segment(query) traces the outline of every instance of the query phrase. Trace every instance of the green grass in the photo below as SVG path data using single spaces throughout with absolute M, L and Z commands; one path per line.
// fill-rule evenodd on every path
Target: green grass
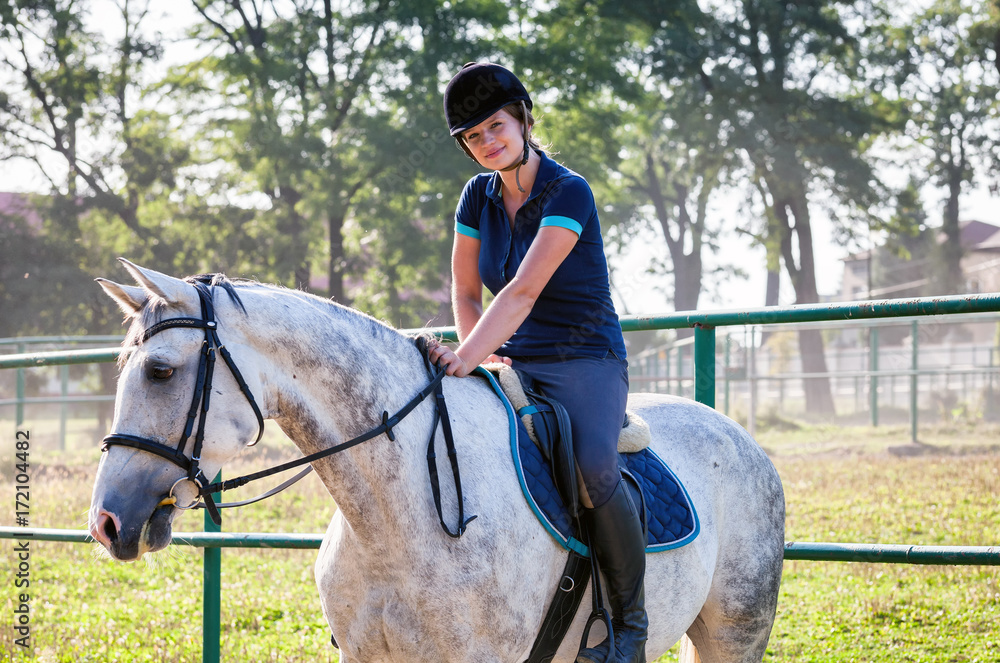
M 996 661 L 1000 638 L 1000 570 L 996 567 L 956 567 L 796 561 L 786 562 L 778 613 L 766 660 L 829 662 L 870 661 L 955 662 Z M 786 540 L 826 541 L 920 545 L 995 545 L 1000 527 L 1000 506 L 996 503 L 1000 481 L 1000 456 L 992 454 L 932 455 L 899 458 L 888 454 L 857 455 L 845 452 L 827 457 L 775 457 L 787 494 Z
M 910 449 L 907 428 L 836 428 L 803 426 L 797 430 L 764 431 L 758 436 L 775 461 L 787 492 L 787 540 L 944 545 L 996 545 L 1000 528 L 1000 458 L 995 427 L 965 425 L 921 431 L 926 448 Z M 993 567 L 947 567 L 800 561 L 786 563 L 777 617 L 765 661 L 936 663 L 997 661 L 1000 648 L 1000 569 Z M 201 657 L 201 550 L 177 545 L 138 564 L 119 564 L 96 554 L 95 545 L 34 542 L 31 555 L 33 656 L 16 655 L 15 661 L 199 661 Z M 316 551 L 224 549 L 223 554 L 222 661 L 336 661 L 312 576 Z M 42 438 L 32 448 L 31 525 L 39 527 L 83 529 L 99 452 L 95 446 L 73 444 L 65 454 Z M 226 531 L 323 532 L 334 505 L 313 475 L 280 497 L 225 514 Z M 12 541 L 0 541 L 0 660 L 9 660 L 14 649 L 10 618 L 14 605 Z M 13 425 L 2 424 L 0 499 L 0 524 L 13 525 L 13 489 L 8 468 Z M 232 473 L 264 467 L 293 453 L 279 435 L 269 431 L 256 460 L 231 469 Z M 178 530 L 201 530 L 201 514 L 186 513 L 178 522 Z M 255 493 L 260 486 L 242 488 L 234 499 Z M 658 660 L 676 661 L 676 650 Z

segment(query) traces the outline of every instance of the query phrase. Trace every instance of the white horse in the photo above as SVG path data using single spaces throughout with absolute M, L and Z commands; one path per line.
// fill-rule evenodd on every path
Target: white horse
M 433 397 L 418 406 L 394 428 L 394 441 L 383 435 L 313 464 L 338 507 L 319 552 L 315 569 L 323 612 L 341 649 L 341 662 L 401 663 L 410 661 L 519 663 L 526 659 L 562 573 L 567 554 L 542 528 L 522 494 L 511 457 L 506 410 L 485 379 L 445 378 L 443 384 L 458 449 L 466 514 L 478 516 L 459 539 L 443 533 L 428 484 L 426 446 L 434 420 Z M 648 555 L 645 586 L 649 624 L 648 657 L 653 661 L 687 633 L 686 648 L 706 663 L 761 662 L 775 615 L 783 558 L 784 500 L 780 479 L 765 453 L 740 426 L 710 408 L 682 398 L 633 393 L 628 406 L 651 425 L 654 452 L 667 461 L 686 488 L 700 518 L 701 533 L 686 547 Z M 428 373 L 414 340 L 359 312 L 298 291 L 254 283 L 235 284 L 242 306 L 215 287 L 218 332 L 265 417 L 270 418 L 307 454 L 331 447 L 377 426 L 384 411 L 394 413 L 429 383 Z M 162 319 L 201 316 L 198 292 L 191 283 L 123 262 L 140 287 L 98 280 L 132 320 L 118 387 L 113 432 L 176 448 L 190 408 L 204 335 L 203 329 L 170 329 L 142 341 L 143 331 Z M 170 543 L 172 521 L 181 511 L 161 501 L 184 472 L 152 452 L 114 445 L 101 457 L 89 517 L 91 534 L 118 560 L 135 560 Z M 234 376 L 223 365 L 215 373 L 200 462 L 206 477 L 212 477 L 256 438 L 258 423 Z M 589 591 L 554 661 L 573 661 L 590 605 Z M 453 529 L 459 508 L 448 468 L 442 468 L 444 517 Z M 180 481 L 176 492 L 194 492 L 190 482 Z M 604 637 L 595 627 L 591 643 Z

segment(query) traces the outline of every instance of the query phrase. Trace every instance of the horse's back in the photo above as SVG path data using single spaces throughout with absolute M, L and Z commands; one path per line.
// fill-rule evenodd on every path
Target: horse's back
M 743 478 L 749 472 L 769 485 L 768 492 L 781 491 L 780 482 L 772 463 L 763 450 L 741 425 L 713 409 L 686 398 L 661 394 L 635 393 L 629 396 L 628 407 L 649 424 L 652 438 L 651 448 L 675 471 L 685 484 L 724 481 L 736 473 Z

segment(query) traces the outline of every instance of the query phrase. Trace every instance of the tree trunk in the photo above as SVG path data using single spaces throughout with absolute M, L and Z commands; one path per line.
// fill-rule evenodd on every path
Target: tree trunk
M 764 307 L 770 307 L 777 306 L 779 302 L 780 288 L 780 270 L 768 270 L 765 291 L 765 298 Z
M 806 304 L 817 303 L 819 299 L 816 282 L 814 253 L 805 183 L 801 179 L 788 187 L 786 181 L 771 188 L 776 207 L 775 215 L 781 226 L 781 246 L 782 258 L 796 294 L 796 304 Z M 798 333 L 802 372 L 808 374 L 826 374 L 827 370 L 822 333 L 818 330 L 802 330 Z M 807 414 L 831 417 L 836 413 L 828 377 L 803 378 Z M 774 195 L 775 189 L 783 191 L 783 195 Z M 792 242 L 793 232 L 796 242 Z
M 657 169 L 657 164 L 652 154 L 646 152 L 647 178 L 644 186 L 653 206 L 671 257 L 674 277 L 674 310 L 679 311 L 696 310 L 700 296 L 703 268 L 701 252 L 704 228 L 703 208 L 698 205 L 696 218 L 692 218 L 690 211 L 690 187 L 671 180 L 669 163 L 660 162 L 666 177 L 666 182 L 661 181 Z M 686 338 L 693 335 L 693 330 L 689 328 L 676 329 L 677 338 Z M 685 254 L 684 246 L 689 235 L 691 239 L 691 250 Z M 702 174 L 702 186 L 708 186 L 709 176 Z M 668 190 L 673 189 L 674 196 L 670 197 Z M 671 213 L 671 208 L 676 208 L 676 216 Z M 676 232 L 672 232 L 672 224 L 676 226 Z
M 780 259 L 777 260 L 778 267 L 773 270 L 768 268 L 765 290 L 765 307 L 778 307 L 780 291 Z M 773 332 L 769 331 L 769 326 L 764 325 L 761 330 L 760 344 L 764 347 Z
M 961 193 L 962 171 L 961 165 L 956 165 L 953 161 L 949 168 L 948 195 L 945 205 L 942 227 L 946 239 L 941 248 L 945 269 L 944 294 L 957 294 L 965 292 L 961 261 L 963 254 L 963 248 L 961 244 L 959 209 L 959 201 Z
M 278 266 L 279 270 L 287 274 L 286 270 L 290 268 L 293 281 L 293 288 L 308 288 L 311 275 L 308 260 L 308 242 L 306 236 L 306 223 L 304 218 L 295 207 L 302 198 L 302 194 L 293 186 L 289 184 L 279 185 L 278 191 L 277 202 L 284 207 L 285 216 L 279 226 L 280 230 L 289 237 L 290 241 L 287 254 Z
M 346 306 L 350 306 L 350 300 L 347 295 L 344 282 L 345 258 L 343 235 L 344 214 L 339 212 L 331 214 L 328 219 L 329 245 L 329 252 L 328 275 L 329 279 L 328 292 L 329 297 L 335 301 Z

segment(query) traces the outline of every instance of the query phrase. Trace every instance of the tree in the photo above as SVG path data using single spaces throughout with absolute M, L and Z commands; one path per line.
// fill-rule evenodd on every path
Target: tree
M 169 140 L 169 116 L 144 108 L 134 85 L 143 68 L 159 56 L 159 45 L 144 38 L 137 29 L 146 12 L 126 3 L 122 8 L 123 37 L 111 45 L 85 28 L 85 8 L 70 0 L 23 0 L 0 9 L 0 59 L 7 92 L 0 95 L 0 160 L 23 162 L 36 168 L 49 182 L 52 190 L 30 200 L 44 221 L 39 228 L 20 227 L 19 244 L 33 249 L 9 253 L 8 268 L 36 276 L 19 285 L 31 287 L 31 300 L 46 313 L 20 319 L 19 333 L 104 333 L 116 328 L 119 318 L 91 282 L 93 274 L 111 271 L 115 253 L 87 250 L 91 237 L 116 235 L 125 239 L 117 244 L 137 258 L 159 257 L 160 267 L 169 262 L 170 246 L 157 237 L 156 224 L 142 213 L 143 202 L 171 188 L 178 170 L 188 159 L 185 147 Z
M 660 230 L 669 260 L 658 261 L 649 270 L 671 273 L 673 280 L 673 304 L 676 311 L 696 309 L 704 286 L 704 251 L 712 246 L 717 230 L 708 226 L 708 205 L 724 178 L 729 157 L 724 149 L 721 125 L 706 106 L 702 62 L 705 52 L 699 40 L 708 18 L 692 2 L 670 3 L 655 0 L 628 4 L 585 0 L 565 0 L 537 19 L 541 34 L 528 36 L 526 51 L 543 41 L 545 58 L 530 58 L 532 70 L 560 93 L 555 105 L 564 118 L 556 132 L 559 149 L 570 154 L 574 169 L 586 169 L 603 205 L 607 225 L 619 225 L 619 234 L 629 235 L 635 227 L 651 224 Z M 588 34 L 588 39 L 572 39 L 573 34 Z
M 4 147 L 0 159 L 30 161 L 51 183 L 53 193 L 67 200 L 65 208 L 83 214 L 97 209 L 112 215 L 163 261 L 169 256 L 169 248 L 154 240 L 157 232 L 140 218 L 140 206 L 145 197 L 173 187 L 178 169 L 186 163 L 189 155 L 184 145 L 169 141 L 170 114 L 143 107 L 136 84 L 143 68 L 161 56 L 160 44 L 147 40 L 138 29 L 146 14 L 145 5 L 136 12 L 128 2 L 122 8 L 123 38 L 112 45 L 85 29 L 85 9 L 71 0 L 37 0 L 14 3 L 0 18 L 3 42 L 2 61 L 17 92 L 0 96 L 0 133 Z
M 938 283 L 942 269 L 935 259 L 936 231 L 929 227 L 927 214 L 920 195 L 921 181 L 911 177 L 906 187 L 897 194 L 895 210 L 886 226 L 886 239 L 883 245 L 873 250 L 871 273 L 872 297 L 892 297 L 925 296 L 935 294 L 934 284 Z
M 766 210 L 763 242 L 777 251 L 800 304 L 818 302 L 812 233 L 813 193 L 818 185 L 832 193 L 842 206 L 844 219 L 858 218 L 871 223 L 870 209 L 878 202 L 875 175 L 864 154 L 872 139 L 889 128 L 886 105 L 878 94 L 878 81 L 868 80 L 863 73 L 871 39 L 875 38 L 880 17 L 862 4 L 814 0 L 806 2 L 764 2 L 745 0 L 732 7 L 715 6 L 716 21 L 709 49 L 712 108 L 733 128 L 730 146 L 743 155 Z M 822 336 L 817 330 L 802 330 L 799 337 L 804 373 L 826 373 Z M 832 413 L 834 408 L 828 379 L 805 380 L 807 409 L 814 413 Z
M 344 239 L 364 237 L 361 209 L 395 210 L 394 219 L 407 224 L 413 217 L 401 206 L 364 203 L 375 186 L 392 178 L 392 198 L 412 197 L 421 187 L 422 175 L 407 161 L 421 140 L 430 140 L 435 153 L 442 143 L 439 98 L 432 113 L 437 130 L 430 130 L 426 90 L 439 91 L 438 62 L 457 62 L 457 50 L 471 37 L 462 34 L 463 22 L 480 16 L 481 10 L 455 7 L 443 2 L 396 3 L 374 0 L 338 5 L 328 2 L 300 2 L 282 6 L 241 1 L 206 0 L 194 3 L 203 20 L 195 32 L 214 54 L 188 67 L 176 77 L 203 92 L 202 99 L 223 99 L 207 119 L 216 130 L 215 150 L 224 160 L 250 176 L 256 197 L 266 197 L 266 208 L 275 216 L 282 241 L 274 246 L 275 267 L 285 272 L 294 285 L 308 285 L 313 261 L 325 257 L 329 296 L 346 304 L 351 300 L 346 278 L 365 272 L 365 250 L 347 245 Z M 428 50 L 441 58 L 431 67 Z M 394 280 L 391 288 L 407 288 Z M 454 43 L 454 51 L 442 46 Z
M 946 269 L 942 286 L 947 293 L 965 292 L 965 284 L 960 263 L 963 253 L 960 238 L 960 202 L 963 192 L 978 179 L 990 172 L 997 173 L 996 164 L 1000 151 L 1000 109 L 997 98 L 1000 93 L 1000 78 L 984 59 L 995 30 L 984 4 L 964 0 L 939 0 L 915 18 L 912 24 L 898 31 L 898 38 L 906 44 L 906 56 L 898 78 L 900 94 L 908 103 L 911 116 L 906 125 L 906 135 L 924 150 L 929 171 L 946 193 L 941 228 L 946 238 L 941 248 Z

